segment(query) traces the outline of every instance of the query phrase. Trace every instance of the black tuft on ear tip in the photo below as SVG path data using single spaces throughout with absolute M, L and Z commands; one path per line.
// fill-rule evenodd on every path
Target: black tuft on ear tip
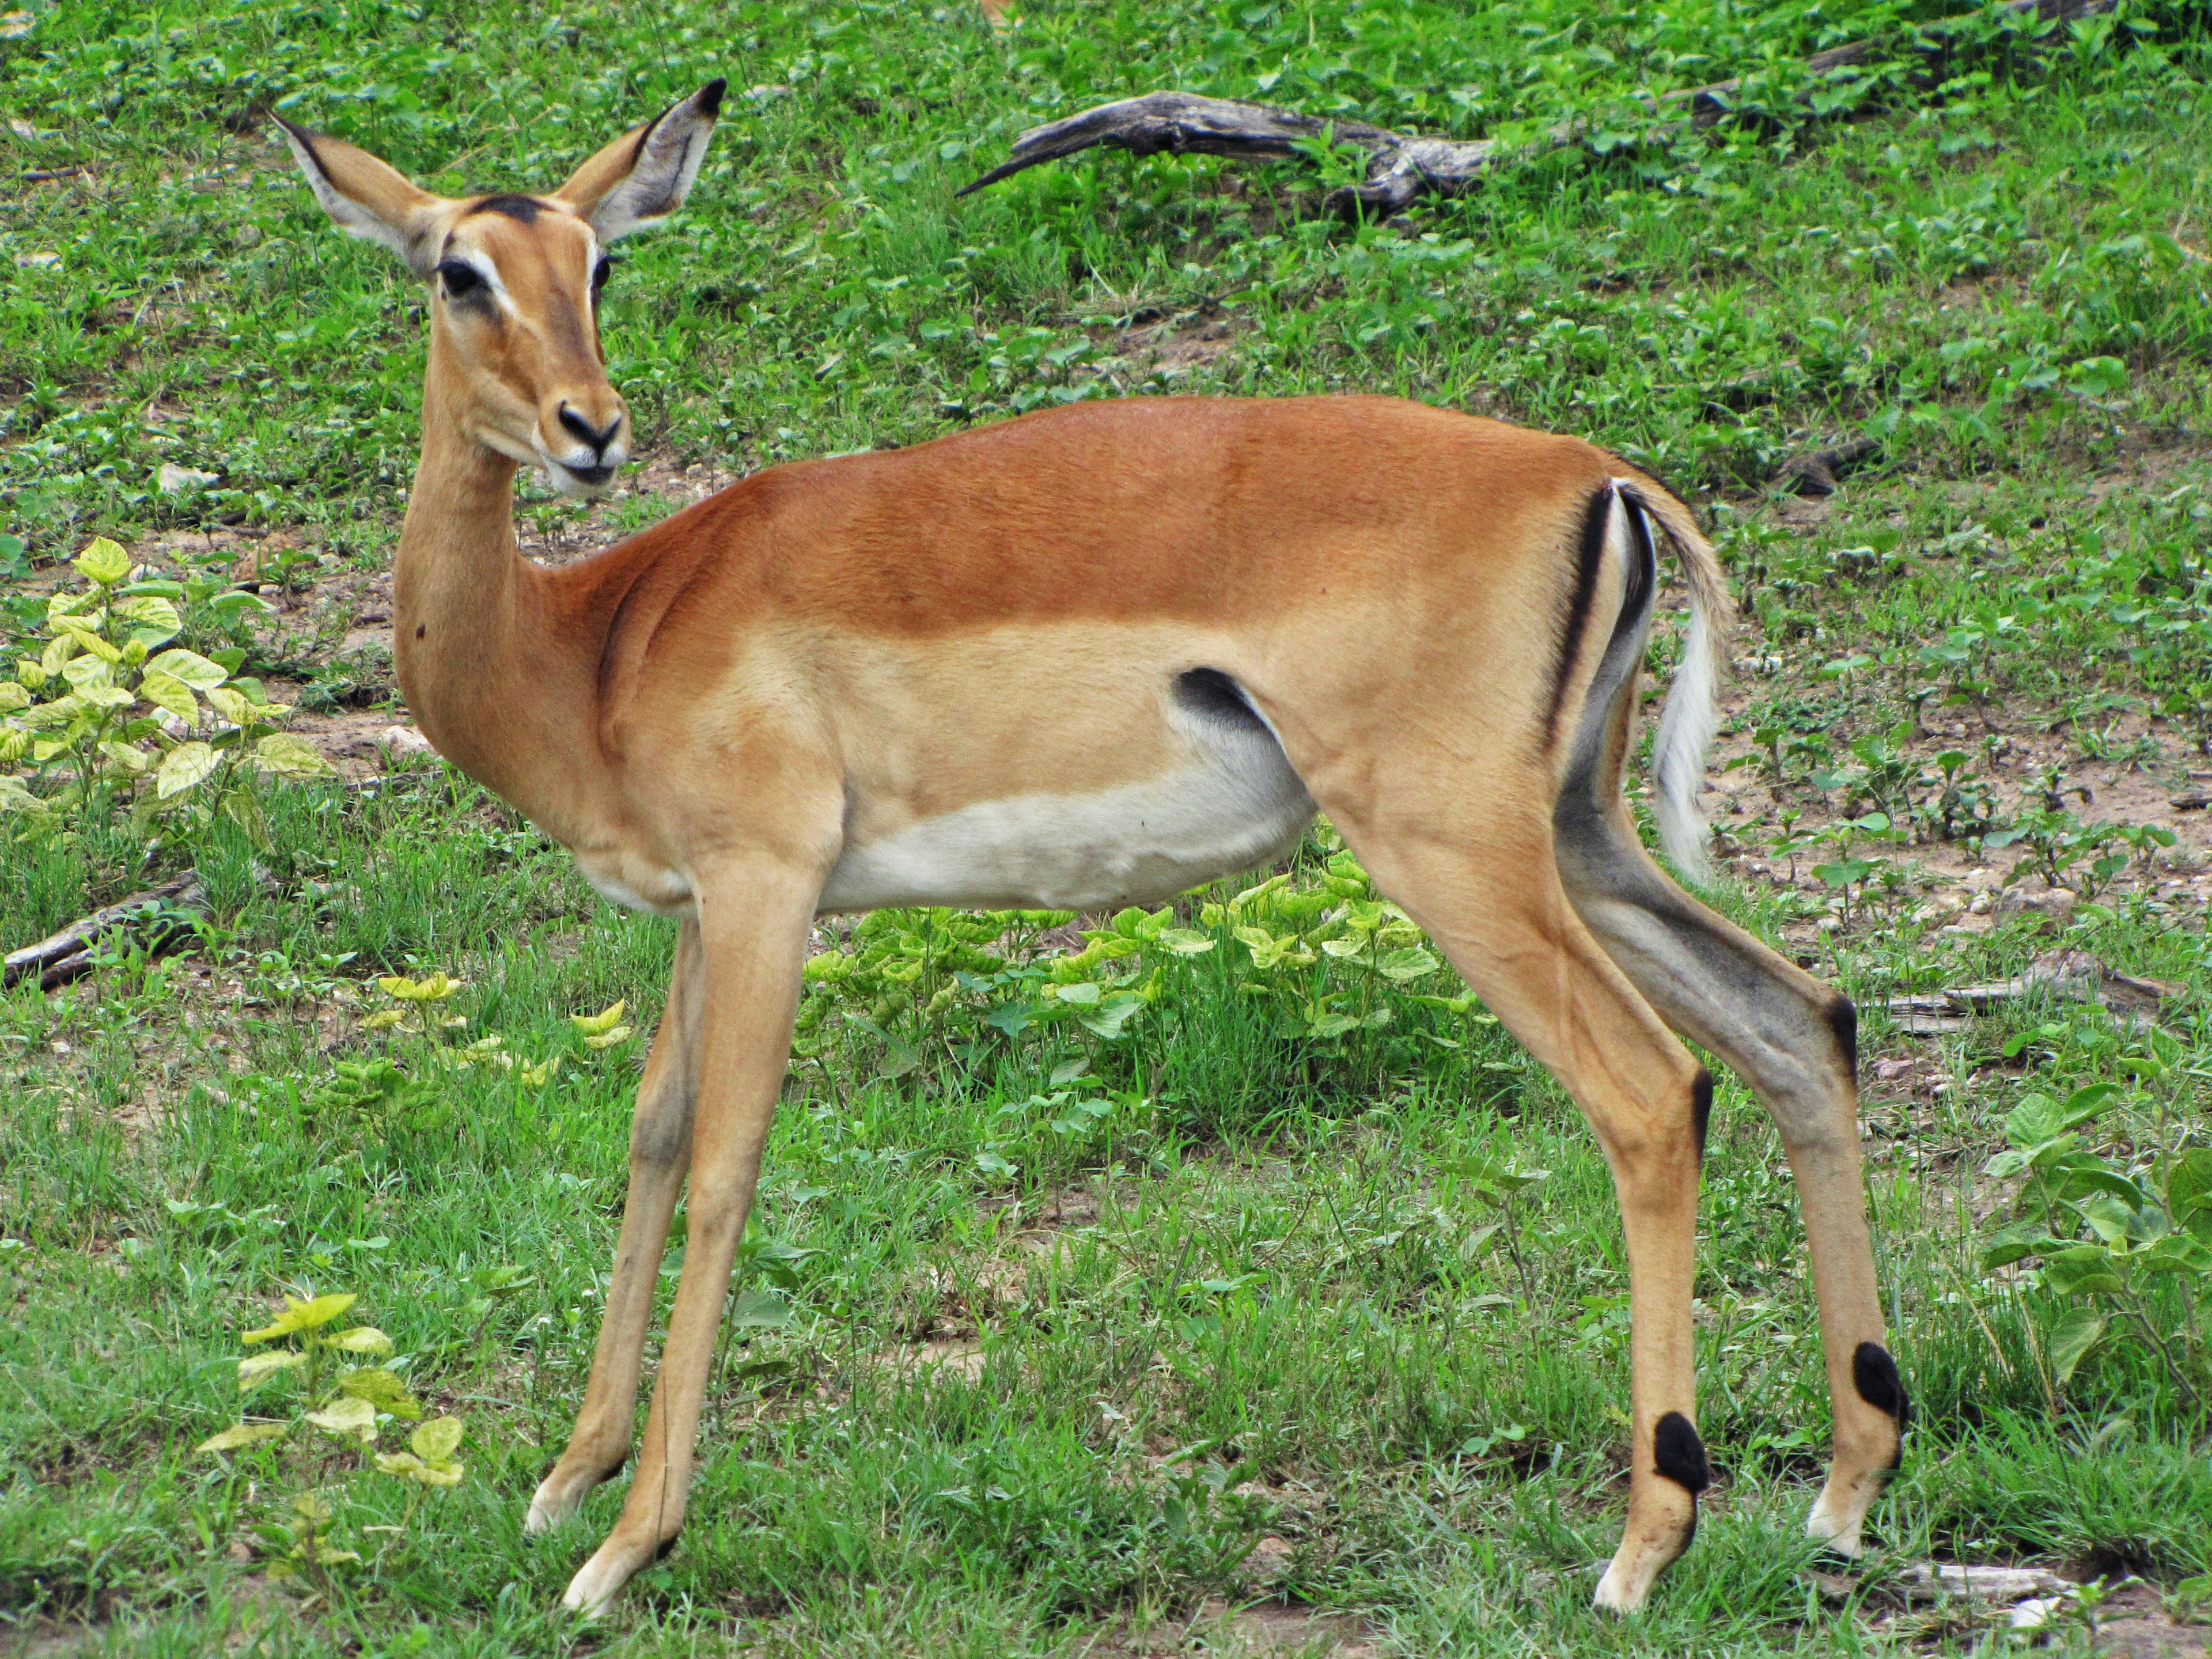
M 717 77 L 699 89 L 693 100 L 698 112 L 711 118 L 718 116 L 726 90 L 727 83 L 726 77 Z

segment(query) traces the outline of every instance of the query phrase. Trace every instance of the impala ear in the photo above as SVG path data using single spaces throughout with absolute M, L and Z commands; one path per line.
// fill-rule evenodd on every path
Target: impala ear
M 446 205 L 444 199 L 423 191 L 381 160 L 352 145 L 273 117 L 320 204 L 333 220 L 347 232 L 380 243 L 396 253 L 419 278 L 428 279 L 435 268 L 437 250 L 432 240 L 439 210 Z
M 698 172 L 720 111 L 727 82 L 719 77 L 652 120 L 618 138 L 586 161 L 554 195 L 585 219 L 602 242 L 612 240 L 674 211 L 683 203 Z

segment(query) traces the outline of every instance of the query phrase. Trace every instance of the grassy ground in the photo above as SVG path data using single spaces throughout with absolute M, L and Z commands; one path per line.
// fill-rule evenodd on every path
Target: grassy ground
M 0 471 L 5 627 L 34 628 L 66 556 L 100 532 L 176 574 L 247 572 L 275 611 L 249 630 L 188 615 L 188 639 L 241 647 L 351 775 L 372 770 L 359 735 L 394 724 L 383 571 L 415 450 L 421 307 L 381 252 L 331 234 L 254 108 L 342 131 L 442 188 L 546 185 L 613 131 L 717 73 L 733 100 L 688 210 L 623 251 L 606 337 L 652 461 L 629 494 L 584 509 L 525 484 L 532 550 L 563 557 L 651 521 L 718 473 L 926 435 L 1060 399 L 1163 392 L 1384 390 L 1588 434 L 1706 501 L 1747 611 L 1717 794 L 1725 908 L 1852 993 L 1865 1012 L 1869 1175 L 1898 1353 L 1921 1412 L 1866 1575 L 1824 1586 L 1800 1537 L 1826 1425 L 1801 1231 L 1776 1136 L 1725 1079 L 1705 1177 L 1698 1288 L 1703 1430 L 1725 1477 L 1649 1613 L 1624 1624 L 1587 1610 L 1625 1492 L 1626 1279 L 1604 1165 L 1561 1094 L 1403 940 L 1268 967 L 1231 927 L 1323 943 L 1371 896 L 1318 831 L 1282 887 L 1228 915 L 1109 919 L 902 917 L 826 928 L 686 1534 L 601 1631 L 579 1634 L 552 1610 L 621 1491 L 526 1547 L 521 1508 L 579 1401 L 621 1201 L 626 1112 L 672 944 L 663 924 L 610 912 L 534 831 L 434 762 L 392 763 L 383 786 L 273 792 L 264 847 L 229 829 L 152 851 L 120 825 L 0 846 L 0 942 L 21 944 L 193 858 L 212 905 L 195 951 L 0 1000 L 0 1647 L 198 1654 L 760 1650 L 840 1655 L 1972 1650 L 2014 1640 L 1964 1605 L 1905 1607 L 1891 1577 L 1932 1557 L 2123 1578 L 2121 1638 L 2212 1569 L 2205 1282 L 2179 1272 L 2069 1297 L 2041 1255 L 1986 1264 L 2022 1193 L 1998 1155 L 2022 1101 L 2118 1085 L 2078 1148 L 2151 1191 L 2212 1133 L 2204 1109 L 2206 831 L 2212 628 L 2206 544 L 2212 137 L 2202 40 L 2175 14 L 2085 26 L 2041 64 L 1993 47 L 1976 78 L 1844 124 L 1747 125 L 1656 143 L 1633 94 L 1752 73 L 1751 102 L 1793 108 L 1789 58 L 1911 16 L 1899 6 L 1624 9 L 1037 3 L 999 39 L 966 7 L 671 2 L 650 9 L 372 4 L 33 8 L 0 52 Z M 1109 155 L 949 199 L 1034 120 L 1165 83 L 1468 136 L 1585 113 L 1607 154 L 1553 155 L 1398 227 L 1320 223 L 1316 172 Z M 465 1419 L 464 1480 L 420 1500 L 346 1451 L 192 1452 L 238 1410 L 230 1362 L 281 1288 L 356 1291 L 425 1402 Z M 2039 993 L 1941 1018 L 1885 1012 L 1889 998 L 2004 979 L 2061 949 L 2165 986 L 2150 1018 Z M 434 1032 L 374 1030 L 375 975 L 462 974 Z M 1858 434 L 1881 447 L 1825 501 L 1769 488 L 1786 458 Z M 272 1581 L 308 1489 L 357 1563 Z M 568 1020 L 622 1000 L 634 1035 L 595 1049 Z

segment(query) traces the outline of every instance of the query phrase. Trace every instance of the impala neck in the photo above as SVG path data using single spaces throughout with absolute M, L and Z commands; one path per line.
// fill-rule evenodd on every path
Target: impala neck
M 570 825 L 586 780 L 578 775 L 577 732 L 590 730 L 590 709 L 576 706 L 574 666 L 541 624 L 547 575 L 521 558 L 514 529 L 513 499 L 517 465 L 467 435 L 459 395 L 444 386 L 439 341 L 434 334 L 423 407 L 423 447 L 394 562 L 394 658 L 403 690 L 420 727 L 442 756 L 557 836 Z

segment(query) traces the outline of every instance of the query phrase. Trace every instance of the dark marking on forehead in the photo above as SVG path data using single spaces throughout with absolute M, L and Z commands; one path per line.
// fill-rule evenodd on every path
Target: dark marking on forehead
M 501 194 L 485 198 L 472 204 L 465 216 L 488 212 L 503 215 L 525 224 L 533 223 L 540 213 L 546 210 L 544 204 L 530 196 L 517 194 Z

